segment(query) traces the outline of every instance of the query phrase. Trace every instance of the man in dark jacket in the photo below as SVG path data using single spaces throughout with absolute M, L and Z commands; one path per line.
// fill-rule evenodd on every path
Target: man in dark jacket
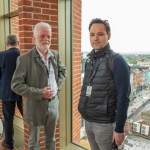
M 11 89 L 11 83 L 12 77 L 16 67 L 16 62 L 17 58 L 20 54 L 20 52 L 18 48 L 17 48 L 19 43 L 16 35 L 11 34 L 7 36 L 7 50 L 5 51 L 0 52 L 0 98 L 2 101 L 2 108 L 4 119 L 3 125 L 4 127 L 5 137 L 3 142 L 2 143 L 2 147 L 8 148 L 9 149 L 13 149 L 14 140 L 13 139 L 14 133 L 13 122 L 15 111 L 15 109 L 16 103 L 21 114 L 22 115 L 23 115 L 22 102 L 22 97 L 14 93 Z
M 91 21 L 89 25 L 90 37 L 91 47 L 92 45 L 93 49 L 88 55 L 88 58 L 85 67 L 85 74 L 78 107 L 80 113 L 85 120 L 85 127 L 88 139 L 92 150 L 112 150 L 112 142 L 115 142 L 117 146 L 121 145 L 124 139 L 124 125 L 126 121 L 127 115 L 127 111 L 129 103 L 130 87 L 130 73 L 128 65 L 120 54 L 116 54 L 112 51 L 108 42 L 111 36 L 110 26 L 107 20 L 103 20 L 96 18 Z M 112 64 L 112 71 L 110 68 Z M 110 64 L 110 60 L 112 61 Z

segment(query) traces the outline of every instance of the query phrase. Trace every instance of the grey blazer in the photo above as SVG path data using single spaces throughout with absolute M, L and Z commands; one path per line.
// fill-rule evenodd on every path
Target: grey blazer
M 48 79 L 47 71 L 44 65 L 40 60 L 36 52 L 35 46 L 32 50 L 18 57 L 16 69 L 13 76 L 11 84 L 11 87 L 14 92 L 24 97 L 24 121 L 28 124 L 37 126 L 45 124 L 44 123 L 46 118 L 48 101 L 42 99 L 42 89 L 47 86 L 47 77 Z M 50 54 L 51 62 L 53 66 L 55 74 L 56 81 L 58 86 L 58 90 L 60 90 L 63 83 L 66 77 L 66 68 L 65 66 L 60 59 L 58 51 L 50 49 Z

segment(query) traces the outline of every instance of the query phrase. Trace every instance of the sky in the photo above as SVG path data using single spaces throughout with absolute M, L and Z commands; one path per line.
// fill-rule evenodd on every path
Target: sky
M 111 47 L 115 52 L 126 53 L 136 53 L 134 54 L 143 53 L 150 54 L 150 0 L 82 0 L 82 51 L 91 51 L 92 48 L 90 44 L 88 27 L 90 22 L 93 18 L 99 18 L 108 20 L 110 24 L 111 30 L 111 38 L 109 41 Z

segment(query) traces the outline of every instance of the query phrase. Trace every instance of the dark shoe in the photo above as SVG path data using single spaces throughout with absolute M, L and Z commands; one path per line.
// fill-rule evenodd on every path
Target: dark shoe
M 3 142 L 2 143 L 2 147 L 6 149 L 3 150 L 13 150 L 14 149 L 13 145 L 12 147 L 8 146 Z

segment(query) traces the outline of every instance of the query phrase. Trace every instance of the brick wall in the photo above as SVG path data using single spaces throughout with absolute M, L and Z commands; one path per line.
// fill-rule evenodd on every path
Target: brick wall
M 81 119 L 80 115 L 78 111 L 78 105 L 80 93 L 81 85 L 81 51 L 81 0 L 74 0 L 73 3 L 73 120 L 72 118 L 73 124 L 73 142 L 78 143 L 80 140 L 80 131 Z
M 52 28 L 53 33 L 52 38 L 52 43 L 51 48 L 56 49 L 58 49 L 58 0 L 40 0 L 42 1 L 36 0 L 30 0 L 26 1 L 20 0 L 19 3 L 19 34 L 21 45 L 20 43 L 20 48 L 22 53 L 27 51 L 31 49 L 33 46 L 34 45 L 32 37 L 33 37 L 33 28 L 35 24 L 41 21 L 43 21 L 51 24 L 53 29 Z
M 10 0 L 10 12 L 18 10 L 18 0 Z

